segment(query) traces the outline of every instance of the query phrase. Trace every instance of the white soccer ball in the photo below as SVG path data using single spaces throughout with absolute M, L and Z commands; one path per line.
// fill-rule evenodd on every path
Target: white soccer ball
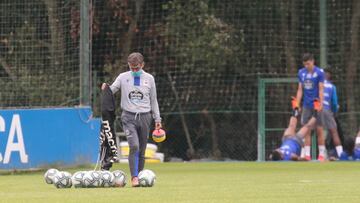
M 48 184 L 53 184 L 54 180 L 54 178 L 55 174 L 59 172 L 57 169 L 51 168 L 53 169 L 48 169 L 44 175 L 45 182 Z
M 75 173 L 74 173 L 72 177 L 72 184 L 75 188 L 79 188 L 84 187 L 83 178 L 86 172 L 84 171 L 79 171 Z
M 145 187 L 151 187 L 155 184 L 156 180 L 156 176 L 154 172 L 150 170 L 146 169 L 142 171 L 138 174 L 139 182 L 140 186 Z
M 53 183 L 56 188 L 69 188 L 72 186 L 72 182 L 71 178 L 73 176 L 69 173 L 64 171 L 60 171 L 54 175 L 54 179 Z
M 123 171 L 119 170 L 115 170 L 114 172 L 113 170 L 114 180 L 114 187 L 124 187 L 126 184 L 126 175 Z
M 98 184 L 102 187 L 110 187 L 114 186 L 114 182 L 115 178 L 113 174 L 109 171 L 100 171 L 100 176 L 101 174 L 100 180 L 100 184 Z
M 97 171 L 87 171 L 83 177 L 83 185 L 86 187 L 90 187 L 90 188 L 94 187 L 98 187 L 100 184 L 100 178 L 101 176 L 99 172 Z

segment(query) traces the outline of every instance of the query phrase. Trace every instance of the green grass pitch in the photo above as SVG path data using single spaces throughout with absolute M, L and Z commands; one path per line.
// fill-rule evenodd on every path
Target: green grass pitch
M 157 182 L 153 188 L 131 188 L 128 181 L 126 188 L 107 188 L 57 189 L 52 185 L 44 183 L 43 172 L 14 175 L 0 175 L 0 202 L 24 202 L 29 203 L 36 202 L 87 202 L 117 202 L 144 203 L 161 202 L 166 203 L 189 202 L 203 203 L 220 202 L 327 202 L 360 202 L 360 163 L 347 163 L 343 162 L 335 163 L 317 163 L 313 162 L 307 163 L 268 163 L 246 162 L 231 162 L 227 163 L 218 162 L 214 163 L 179 163 L 147 164 L 146 167 L 153 170 L 157 175 Z M 116 164 L 113 169 L 120 169 L 129 172 L 126 164 Z M 73 169 L 68 171 L 73 172 L 81 169 Z

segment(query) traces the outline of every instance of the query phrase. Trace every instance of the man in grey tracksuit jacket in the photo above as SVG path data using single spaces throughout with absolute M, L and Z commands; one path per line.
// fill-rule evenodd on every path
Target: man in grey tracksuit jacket
M 155 129 L 161 129 L 161 120 L 157 98 L 156 87 L 154 77 L 150 74 L 142 70 L 144 63 L 143 56 L 139 53 L 136 52 L 129 55 L 128 59 L 128 63 L 130 70 L 119 75 L 110 87 L 110 88 L 114 94 L 120 90 L 121 92 L 121 105 L 122 113 L 121 118 L 123 126 L 123 129 L 127 137 L 130 149 L 129 158 L 129 163 L 132 179 L 132 186 L 139 186 L 137 175 L 144 168 L 145 156 L 144 158 L 151 123 L 153 118 L 155 121 Z

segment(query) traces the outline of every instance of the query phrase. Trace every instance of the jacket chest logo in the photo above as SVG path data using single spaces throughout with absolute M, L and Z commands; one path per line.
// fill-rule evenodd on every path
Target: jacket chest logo
M 130 92 L 128 96 L 129 99 L 134 102 L 140 101 L 144 98 L 144 94 L 138 90 L 134 90 Z

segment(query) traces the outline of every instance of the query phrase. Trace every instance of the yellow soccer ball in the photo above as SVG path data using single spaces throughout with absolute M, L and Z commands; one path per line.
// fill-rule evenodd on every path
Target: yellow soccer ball
M 157 129 L 159 130 L 154 130 L 152 134 L 152 137 L 155 142 L 160 143 L 158 142 L 163 142 L 166 138 L 166 134 L 164 130 L 162 129 Z

